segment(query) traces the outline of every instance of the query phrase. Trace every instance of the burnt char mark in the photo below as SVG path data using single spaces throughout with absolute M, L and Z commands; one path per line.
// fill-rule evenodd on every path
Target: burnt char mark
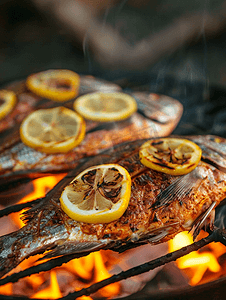
M 187 169 L 193 168 L 192 167 L 196 164 L 192 164 L 188 166 L 187 165 Z
M 119 199 L 118 198 L 118 197 L 121 192 L 122 187 L 120 185 L 120 187 L 116 189 L 112 189 L 108 192 L 103 189 L 104 190 L 99 190 L 101 194 L 102 195 L 106 198 L 110 200 L 114 203 L 117 203 Z
M 131 231 L 133 232 L 137 231 L 137 229 L 132 223 L 130 226 Z
M 154 215 L 153 222 L 158 222 L 159 221 L 155 212 Z
M 109 233 L 110 234 L 105 234 L 103 237 L 103 239 L 111 238 L 111 234 Z
M 97 170 L 93 169 L 95 170 L 90 170 L 89 172 L 84 174 L 81 178 L 84 183 L 93 184 L 95 175 L 96 175 Z
M 141 110 L 143 109 L 138 108 L 137 113 L 138 113 L 145 118 L 150 120 L 159 124 L 164 124 L 168 123 L 168 121 L 164 121 L 164 122 L 160 120 L 156 117 L 152 116 L 149 112 L 149 114 L 145 111 Z
M 109 169 L 117 173 L 118 173 L 118 177 L 117 175 L 116 180 L 121 176 L 122 176 L 118 171 L 118 169 L 114 167 L 113 167 Z
M 226 173 L 226 168 L 217 164 L 218 163 L 214 163 L 214 162 L 210 160 L 205 158 L 205 160 L 202 156 L 202 161 L 210 165 L 223 172 Z
M 187 163 L 188 161 L 188 159 L 186 159 L 180 163 L 182 164 L 180 165 L 183 165 Z M 187 168 L 189 168 L 194 165 L 192 163 L 192 165 Z
M 113 122 L 105 122 L 101 123 L 100 125 L 98 125 L 95 127 L 87 131 L 86 134 L 88 134 L 99 131 L 105 130 L 109 131 L 114 129 L 115 127 L 115 123 Z
M 163 141 L 161 140 L 157 142 L 152 142 L 152 144 L 153 146 L 158 145 L 159 145 L 163 144 Z
M 136 150 L 127 157 L 119 161 L 120 164 L 125 168 L 126 168 L 129 173 L 132 174 L 136 173 L 139 168 L 140 171 L 141 167 L 145 168 L 141 163 L 139 157 L 139 153 L 136 148 Z
M 147 182 L 153 182 L 152 178 L 150 177 L 148 173 L 143 173 L 145 174 L 142 174 L 138 177 L 135 179 L 135 183 L 138 185 L 143 186 L 147 185 Z
M 152 162 L 153 164 L 163 167 L 167 168 L 171 170 L 174 170 L 176 168 L 171 167 L 166 164 L 162 163 L 158 162 L 160 163 L 156 162 Z

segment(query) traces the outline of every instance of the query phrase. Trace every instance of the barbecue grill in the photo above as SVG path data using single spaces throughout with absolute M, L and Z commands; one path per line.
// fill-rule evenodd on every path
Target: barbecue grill
M 172 77 L 156 78 L 155 74 L 149 75 L 145 78 L 128 78 L 115 81 L 120 84 L 125 92 L 138 91 L 147 91 L 167 95 L 179 100 L 184 105 L 184 113 L 180 122 L 173 134 L 183 135 L 206 134 L 212 134 L 226 137 L 225 110 L 226 91 L 222 88 L 216 86 L 208 88 L 204 82 L 192 82 L 182 81 Z M 226 246 L 226 232 L 224 229 L 224 214 L 226 207 L 223 205 L 217 209 L 215 226 L 216 224 L 216 229 L 212 232 L 208 227 L 209 236 L 189 246 L 183 248 L 171 254 L 167 254 L 147 263 L 116 275 L 79 292 L 69 294 L 61 299 L 73 299 L 82 295 L 89 295 L 98 290 L 103 286 L 110 283 L 119 281 L 169 263 L 190 252 L 201 248 L 211 242 L 220 242 Z M 226 288 L 226 276 L 217 280 L 198 286 L 194 287 L 170 289 L 170 292 L 158 290 L 154 293 L 145 288 L 141 291 L 127 297 L 121 298 L 130 300 L 137 299 L 197 299 L 203 296 L 207 299 L 223 299 Z M 42 264 L 8 276 L 0 280 L 0 285 L 10 282 L 15 282 L 24 277 L 42 271 L 50 270 L 55 267 L 76 257 L 74 254 L 57 258 Z M 5 208 L 0 213 L 0 217 L 30 206 L 30 204 L 16 204 Z M 0 296 L 0 299 L 18 299 L 17 296 Z M 127 249 L 119 248 L 119 252 Z M 40 200 L 36 200 L 30 203 L 36 203 Z M 27 299 L 27 298 L 19 296 L 20 299 Z

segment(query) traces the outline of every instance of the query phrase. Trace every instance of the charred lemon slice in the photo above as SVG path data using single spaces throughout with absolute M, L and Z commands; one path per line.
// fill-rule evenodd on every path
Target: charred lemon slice
M 181 175 L 186 174 L 192 171 L 198 164 L 201 158 L 202 151 L 198 145 L 191 141 L 186 139 L 172 138 L 160 138 L 147 141 L 141 147 L 139 153 L 140 159 L 143 164 L 148 167 L 157 171 L 173 175 Z
M 62 102 L 72 99 L 78 94 L 79 86 L 80 82 L 80 78 L 78 74 L 72 71 L 68 70 L 49 70 L 30 75 L 27 79 L 26 84 L 29 90 L 38 95 L 42 97 L 50 99 L 55 101 Z
M 130 199 L 131 187 L 131 179 L 129 173 L 122 166 L 115 164 L 103 164 L 86 169 L 81 173 L 65 188 L 60 197 L 61 207 L 68 216 L 77 221 L 89 223 L 107 223 L 115 220 L 121 217 L 127 208 Z
M 118 92 L 113 93 L 109 93 L 95 92 L 97 93 L 92 93 L 81 96 L 75 100 L 74 105 L 74 109 L 85 118 L 90 120 L 103 122 L 124 120 L 132 115 L 137 109 L 137 105 L 135 99 L 131 96 L 127 94 Z
M 16 103 L 16 96 L 14 92 L 13 91 L 5 90 L 0 90 L 0 120 L 2 119 L 10 113 L 13 109 Z
M 72 110 L 68 109 L 64 107 L 55 107 L 57 108 L 43 109 L 37 110 L 28 115 L 23 121 L 20 128 L 20 136 L 23 143 L 30 147 L 42 152 L 47 153 L 57 153 L 68 152 L 76 146 L 83 140 L 85 133 L 85 123 L 82 117 Z

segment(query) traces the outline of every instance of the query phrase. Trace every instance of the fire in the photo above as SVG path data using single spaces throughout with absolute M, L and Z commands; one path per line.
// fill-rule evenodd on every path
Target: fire
M 59 174 L 52 176 L 48 176 L 40 178 L 33 180 L 33 192 L 32 192 L 21 199 L 18 203 L 25 203 L 39 198 L 44 197 L 46 193 L 56 185 L 66 174 Z M 22 210 L 20 214 L 16 213 L 12 215 L 12 218 L 13 220 L 19 227 L 20 228 L 24 226 L 24 222 L 21 220 L 20 215 L 21 214 L 22 214 L 24 210 Z
M 35 298 L 46 299 L 47 296 L 48 298 L 49 299 L 56 299 L 62 297 L 62 294 L 59 288 L 58 282 L 57 280 L 57 276 L 55 271 L 50 271 L 50 286 L 38 292 L 31 297 L 31 298 Z
M 0 294 L 5 295 L 11 295 L 13 290 L 12 287 L 12 283 L 9 283 L 3 286 L 0 286 Z
M 107 251 L 100 251 L 89 254 L 88 256 L 72 260 L 60 267 L 55 268 L 48 272 L 44 272 L 30 276 L 25 278 L 27 285 L 33 290 L 27 296 L 32 298 L 49 299 L 56 299 L 62 297 L 70 292 L 72 292 L 88 286 L 111 276 L 106 265 L 106 261 L 112 261 Z M 220 243 L 211 243 L 203 249 L 191 253 L 177 260 L 177 266 L 189 277 L 189 282 L 192 286 L 209 281 L 217 278 L 226 273 L 226 265 L 222 267 L 219 263 L 220 257 L 226 253 L 226 247 Z M 21 199 L 20 203 L 30 201 L 42 197 L 60 181 L 65 174 L 43 177 L 33 181 L 33 192 Z M 169 242 L 169 252 L 171 252 L 193 243 L 192 236 L 187 232 L 182 232 Z M 117 296 L 120 291 L 120 283 L 114 283 L 102 288 L 97 295 L 99 297 L 109 297 Z M 17 271 L 23 270 L 37 264 L 36 260 L 42 256 L 36 255 L 25 260 L 18 266 Z M 11 295 L 14 293 L 14 285 L 10 283 L 0 287 L 0 294 Z M 20 227 L 25 225 L 20 219 L 20 215 L 14 212 L 13 217 L 14 222 Z M 67 292 L 62 286 L 60 276 L 66 272 L 68 275 L 64 278 L 69 278 L 66 284 Z M 80 300 L 93 300 L 88 296 L 84 296 L 77 298 Z M 205 232 L 201 232 L 200 238 L 204 237 Z
M 77 259 L 75 259 L 66 264 L 65 264 L 64 268 L 80 277 L 81 279 L 94 283 L 98 282 L 109 277 L 110 277 L 110 275 L 105 265 L 102 252 L 100 250 L 99 252 L 95 252 L 88 255 L 88 256 Z M 103 288 L 99 291 L 101 295 L 105 297 L 114 296 L 118 294 L 120 289 L 120 287 L 118 283 L 114 283 Z M 90 298 L 78 298 L 81 300 L 91 299 L 93 298 L 88 297 Z
M 94 257 L 95 261 L 95 282 L 97 282 L 105 279 L 109 277 L 110 277 L 110 275 L 104 265 L 104 263 L 102 257 L 101 252 L 97 252 Z M 111 284 L 105 287 L 100 290 L 101 294 L 105 297 L 108 297 L 108 295 L 117 295 L 119 291 L 119 285 L 117 284 Z
M 61 267 L 58 267 L 48 272 L 33 275 L 27 278 L 26 281 L 32 288 L 34 292 L 31 294 L 30 298 L 51 299 L 56 299 L 63 296 L 58 280 L 58 273 L 62 270 L 66 271 L 77 279 L 71 285 L 74 289 L 69 291 L 71 292 L 90 285 L 101 280 L 108 278 L 110 275 L 105 265 L 102 251 L 89 254 L 88 256 L 72 260 Z M 37 199 L 45 196 L 45 194 L 57 184 L 66 174 L 59 174 L 61 175 L 49 176 L 33 180 L 33 192 L 27 195 L 18 202 L 23 203 Z M 119 293 L 120 287 L 120 283 L 114 283 L 100 290 L 98 295 L 105 297 L 110 297 L 115 296 Z M 36 255 L 27 259 L 21 263 L 17 269 L 17 271 L 23 270 L 36 264 L 36 262 L 40 255 Z M 0 288 L 0 294 L 10 295 L 13 294 L 13 284 L 7 284 Z M 24 226 L 23 222 L 20 218 L 21 212 L 12 214 L 12 219 L 18 226 L 20 228 Z M 92 300 L 92 298 L 88 296 L 83 296 L 78 298 L 80 300 Z M 77 287 L 78 279 L 81 280 Z M 81 286 L 81 282 L 84 284 Z
M 185 256 L 182 257 L 177 260 L 177 264 L 180 269 L 184 270 L 189 278 L 189 284 L 193 286 L 201 283 L 202 282 L 206 282 L 204 278 L 206 273 L 218 274 L 218 278 L 220 276 L 223 270 L 218 261 L 219 257 L 226 252 L 226 247 L 220 243 L 211 243 L 204 249 L 198 251 L 194 251 Z M 177 250 L 185 246 L 192 244 L 193 242 L 192 236 L 187 232 L 182 232 L 176 235 L 174 239 L 170 240 L 168 244 L 169 246 L 169 252 Z M 200 238 L 204 237 L 206 234 L 202 231 L 199 237 Z

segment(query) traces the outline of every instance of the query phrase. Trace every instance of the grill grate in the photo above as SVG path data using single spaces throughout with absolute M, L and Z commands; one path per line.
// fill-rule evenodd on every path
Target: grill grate
M 101 281 L 81 290 L 67 295 L 58 299 L 67 300 L 72 300 L 78 297 L 83 296 L 88 296 L 96 292 L 100 289 L 110 284 L 144 273 L 171 262 L 176 260 L 181 257 L 188 254 L 193 251 L 196 251 L 212 242 L 220 242 L 226 246 L 226 230 L 217 228 L 206 237 L 192 244 L 148 262 L 132 268 L 126 271 L 124 271 L 107 279 Z M 18 272 L 8 276 L 0 280 L 0 286 L 8 283 L 15 283 L 20 279 L 41 272 L 50 270 L 67 262 L 77 257 L 74 254 L 72 255 L 66 255 L 58 258 L 52 259 L 37 266 L 31 267 L 23 271 Z M 4 299 L 18 299 L 18 297 L 9 296 L 9 297 L 4 296 Z M 20 297 L 20 299 L 28 299 L 25 297 Z M 38 298 L 34 298 L 35 300 L 39 300 Z
M 185 112 L 179 125 L 173 133 L 178 135 L 203 134 L 214 134 L 226 137 L 226 130 L 224 114 L 226 113 L 225 104 L 226 92 L 218 88 L 211 88 L 206 94 L 206 87 L 202 83 L 194 84 L 189 84 L 172 79 L 158 79 L 158 83 L 154 78 L 147 78 L 148 84 L 137 88 L 137 90 L 148 90 L 151 92 L 165 94 L 180 100 L 184 107 Z M 212 242 L 220 242 L 226 246 L 226 229 L 215 228 L 208 236 L 190 245 L 161 257 L 113 276 L 79 291 L 70 294 L 59 299 L 67 300 L 74 299 L 83 295 L 87 296 L 97 291 L 101 288 L 109 284 L 120 281 L 133 276 L 147 272 L 177 259 L 191 252 L 199 249 Z M 20 279 L 40 272 L 50 270 L 77 257 L 76 253 L 52 259 L 37 266 L 32 267 L 14 274 L 7 276 L 0 280 L 0 285 L 16 282 Z M 31 207 L 42 200 L 42 198 L 30 202 L 11 206 L 0 211 L 0 217 L 7 215 L 13 212 L 17 212 L 25 208 Z M 129 90 L 137 84 L 137 77 L 135 85 L 132 79 L 128 82 L 124 83 L 125 91 Z M 17 299 L 28 299 L 27 297 L 7 296 L 0 296 L 0 299 L 16 300 Z M 127 248 L 118 248 L 117 251 L 125 251 L 132 245 L 128 245 Z M 166 298 L 170 299 L 169 294 Z M 161 299 L 155 296 L 155 299 Z M 225 279 L 223 284 L 225 287 Z M 152 299 L 148 297 L 144 299 Z M 174 296 L 174 299 L 179 299 Z

